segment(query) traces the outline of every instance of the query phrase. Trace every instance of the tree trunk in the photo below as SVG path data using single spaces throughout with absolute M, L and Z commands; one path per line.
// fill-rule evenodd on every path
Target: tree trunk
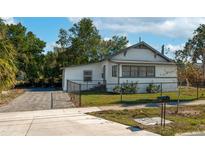
M 202 61 L 202 65 L 203 77 L 203 81 L 205 81 L 205 55 L 203 54 L 202 53 L 203 58 Z
M 188 78 L 186 78 L 186 87 L 188 88 L 190 85 Z

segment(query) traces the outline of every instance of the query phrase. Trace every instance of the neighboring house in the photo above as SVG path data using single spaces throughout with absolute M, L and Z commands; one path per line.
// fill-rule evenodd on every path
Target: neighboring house
M 65 91 L 69 90 L 69 86 L 67 86 L 67 80 L 70 80 L 74 82 L 82 84 L 81 88 L 84 90 L 87 88 L 89 83 L 89 88 L 92 88 L 94 86 L 105 83 L 107 91 L 112 91 L 114 86 L 118 84 L 125 83 L 138 82 L 139 92 L 144 92 L 149 84 L 140 84 L 143 83 L 156 83 L 158 84 L 163 83 L 163 91 L 175 91 L 177 87 L 177 67 L 175 63 L 163 54 L 144 42 L 140 42 L 124 49 L 104 60 L 97 63 L 88 64 L 68 67 L 63 68 L 63 90 Z

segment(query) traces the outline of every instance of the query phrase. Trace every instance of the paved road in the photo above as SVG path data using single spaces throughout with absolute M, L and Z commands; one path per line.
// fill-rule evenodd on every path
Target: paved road
M 0 107 L 0 112 L 9 112 L 24 111 L 43 110 L 47 110 L 53 108 L 53 109 L 66 108 L 73 107 L 73 105 L 70 101 L 68 94 L 61 91 L 55 91 L 51 89 L 40 89 L 34 88 L 36 89 L 30 89 L 28 90 L 23 94 L 13 100 L 8 104 Z
M 76 108 L 62 109 L 48 110 L 34 111 L 18 112 L 0 113 L 0 136 L 15 136 L 13 135 L 21 136 L 87 136 L 95 136 L 95 135 L 99 136 L 101 135 L 106 136 L 121 135 L 132 136 L 147 135 L 151 136 L 158 135 L 147 131 L 137 129 L 137 130 L 133 131 L 127 126 L 114 122 L 88 115 L 84 113 L 95 111 L 99 111 L 99 108 L 95 107 L 91 107 L 89 108 Z

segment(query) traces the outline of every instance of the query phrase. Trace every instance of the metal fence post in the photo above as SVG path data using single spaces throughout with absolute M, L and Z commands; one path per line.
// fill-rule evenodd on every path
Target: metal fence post
M 53 93 L 51 91 L 51 109 L 53 109 Z
M 161 101 L 161 115 L 160 113 L 161 119 L 161 127 L 163 123 L 163 103 Z
M 81 107 L 81 84 L 79 84 L 79 107 Z
M 73 82 L 74 92 L 74 100 L 76 104 L 76 86 Z
M 180 96 L 180 92 L 181 86 L 180 82 L 178 82 L 178 93 L 177 106 L 177 112 L 176 110 L 177 114 L 179 110 L 179 103 L 180 101 L 179 100 Z
M 198 82 L 197 83 L 197 99 L 199 99 L 198 94 L 199 89 Z
M 120 90 L 121 102 L 122 104 L 122 85 L 121 83 Z
M 163 127 L 165 127 L 166 119 L 165 121 L 166 117 L 166 102 L 164 102 L 164 123 Z
M 68 91 L 68 85 L 69 81 L 67 79 L 67 93 Z
M 162 86 L 162 81 L 161 83 L 161 90 L 160 94 L 162 97 L 162 91 L 163 93 Z

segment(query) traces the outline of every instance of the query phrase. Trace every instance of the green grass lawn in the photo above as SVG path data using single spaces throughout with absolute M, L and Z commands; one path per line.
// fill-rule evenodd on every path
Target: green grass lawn
M 1 94 L 0 92 L 0 106 L 4 105 L 8 103 L 13 99 L 17 97 L 23 93 L 24 93 L 24 90 L 22 89 L 11 89 L 13 90 L 9 90 L 8 93 L 9 94 Z
M 174 135 L 178 133 L 192 132 L 199 131 L 205 131 L 205 106 L 182 106 L 179 108 L 179 112 L 180 113 L 176 114 L 176 109 L 175 107 L 171 107 L 167 108 L 166 120 L 167 119 L 173 121 L 173 123 L 167 124 L 164 128 L 159 125 L 150 126 L 146 126 L 141 124 L 134 121 L 135 118 L 149 117 L 153 117 L 160 116 L 160 109 L 158 108 L 137 109 L 133 110 L 120 110 L 118 111 L 114 110 L 102 111 L 90 113 L 92 115 L 120 123 L 130 126 L 138 127 L 142 129 L 150 131 L 158 134 L 165 135 Z
M 110 105 L 122 103 L 126 104 L 130 104 L 130 105 L 134 104 L 145 103 L 152 103 L 156 102 L 156 98 L 161 95 L 160 93 L 148 94 L 149 93 L 141 94 L 124 94 L 122 97 L 122 102 L 121 102 L 121 98 L 120 94 L 116 94 L 104 92 L 82 92 L 81 98 L 81 102 L 82 106 L 95 106 Z M 195 88 L 181 88 L 180 93 L 180 98 L 179 96 L 180 101 L 191 101 L 197 99 L 197 89 Z M 175 92 L 163 92 L 162 95 L 166 95 L 170 96 L 172 102 L 173 101 L 177 101 L 178 97 L 178 93 L 177 91 Z M 199 95 L 200 99 L 205 99 L 205 88 L 201 88 L 200 87 L 198 97 Z

